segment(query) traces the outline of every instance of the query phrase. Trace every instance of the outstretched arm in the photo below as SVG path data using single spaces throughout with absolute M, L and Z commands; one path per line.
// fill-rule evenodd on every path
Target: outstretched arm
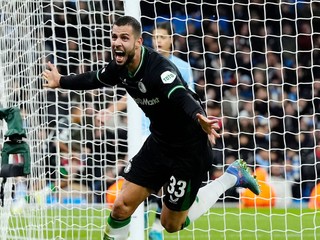
M 61 88 L 73 90 L 87 90 L 99 88 L 106 86 L 111 86 L 109 85 L 104 83 L 99 80 L 97 76 L 99 72 L 95 71 L 87 72 L 80 74 L 75 75 L 63 76 L 59 73 L 55 65 L 48 61 L 47 65 L 47 69 L 43 71 L 42 76 L 46 81 L 47 82 L 43 84 L 43 87 L 52 88 Z
M 217 132 L 217 130 L 220 130 L 219 124 L 219 120 L 215 118 L 208 116 L 209 117 L 204 116 L 206 115 L 203 109 L 200 104 L 201 104 L 200 101 L 196 101 L 191 95 L 192 94 L 186 94 L 186 90 L 182 87 L 178 87 L 173 91 L 171 91 L 170 99 L 172 100 L 172 103 L 176 104 L 178 107 L 183 109 L 189 117 L 190 116 L 194 121 L 198 121 L 203 131 L 207 133 L 210 141 L 213 145 L 216 143 L 216 138 L 220 138 L 220 136 Z

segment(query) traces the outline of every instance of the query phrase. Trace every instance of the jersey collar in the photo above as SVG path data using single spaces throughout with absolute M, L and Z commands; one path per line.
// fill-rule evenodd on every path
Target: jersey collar
M 141 56 L 140 61 L 138 67 L 135 71 L 134 73 L 128 72 L 129 77 L 133 78 L 139 71 L 143 63 L 144 56 L 146 51 L 143 45 L 141 48 Z

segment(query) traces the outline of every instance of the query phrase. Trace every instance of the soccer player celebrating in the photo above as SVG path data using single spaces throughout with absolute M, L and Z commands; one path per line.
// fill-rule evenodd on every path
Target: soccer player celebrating
M 114 58 L 107 66 L 97 71 L 67 76 L 61 76 L 56 67 L 49 62 L 48 68 L 41 74 L 46 81 L 43 86 L 50 88 L 60 88 L 75 90 L 86 90 L 117 85 L 123 86 L 151 121 L 150 128 L 151 133 L 138 153 L 130 160 L 124 171 L 125 180 L 122 189 L 114 203 L 112 210 L 108 218 L 104 238 L 106 240 L 123 240 L 128 238 L 131 216 L 139 205 L 152 193 L 157 193 L 161 187 L 165 186 L 164 202 L 161 214 L 161 222 L 166 231 L 172 233 L 183 229 L 207 211 L 228 188 L 235 187 L 246 187 L 256 194 L 259 194 L 260 190 L 256 181 L 247 170 L 245 162 L 239 160 L 230 165 L 221 177 L 200 188 L 203 178 L 211 166 L 212 154 L 212 145 L 220 136 L 217 132 L 219 128 L 217 119 L 207 117 L 203 108 L 193 92 L 189 90 L 175 65 L 155 51 L 142 45 L 141 25 L 135 18 L 128 16 L 123 16 L 113 23 L 111 45 Z
M 194 91 L 194 81 L 191 67 L 189 63 L 173 55 L 174 38 L 172 33 L 173 31 L 173 26 L 167 21 L 165 22 L 158 23 L 152 32 L 152 45 L 155 50 L 160 53 L 163 57 L 167 58 L 177 67 L 181 74 L 182 78 L 187 84 L 190 89 Z M 162 231 L 162 226 L 160 220 L 160 216 L 162 208 L 162 199 L 159 197 L 152 197 L 148 199 L 157 204 L 156 215 L 155 219 L 153 223 L 152 228 L 149 234 L 149 240 L 163 240 Z M 118 101 L 114 104 L 110 105 L 107 109 L 101 110 L 96 118 L 102 122 L 106 121 L 111 112 L 112 114 L 115 110 L 122 111 L 126 109 L 126 102 L 127 96 L 124 96 Z M 142 131 L 143 139 L 146 139 L 150 133 L 149 129 L 150 123 L 149 119 L 143 113 L 142 122 Z

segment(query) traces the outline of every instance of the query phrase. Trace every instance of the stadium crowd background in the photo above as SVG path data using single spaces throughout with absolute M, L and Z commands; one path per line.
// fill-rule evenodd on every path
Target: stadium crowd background
M 266 170 L 269 184 L 274 183 L 275 192 L 281 194 L 284 184 L 288 185 L 287 195 L 296 201 L 307 201 L 311 191 L 318 182 L 320 171 L 320 124 L 319 120 L 320 72 L 320 3 L 313 1 L 272 1 L 254 0 L 248 6 L 247 1 L 233 1 L 233 5 L 226 1 L 193 1 L 184 5 L 177 2 L 162 1 L 163 2 L 141 1 L 141 11 L 145 45 L 151 46 L 150 33 L 155 24 L 154 19 L 165 21 L 172 19 L 175 30 L 174 54 L 189 62 L 193 69 L 196 91 L 206 105 L 209 115 L 213 115 L 221 119 L 222 135 L 214 148 L 215 156 L 211 177 L 216 178 L 223 170 L 223 166 L 240 157 L 248 162 L 249 166 Z M 48 148 L 50 152 L 48 162 L 50 177 L 55 177 L 52 170 L 62 157 L 57 151 L 57 140 L 62 141 L 73 138 L 73 145 L 66 148 L 78 153 L 75 181 L 86 185 L 96 193 L 94 202 L 103 202 L 105 198 L 103 194 L 108 186 L 115 180 L 115 167 L 117 162 L 126 161 L 126 116 L 124 112 L 118 119 L 111 119 L 109 125 L 102 127 L 95 120 L 95 114 L 124 93 L 122 89 L 105 89 L 86 92 L 48 92 L 49 125 L 53 130 Z M 110 5 L 109 1 L 79 1 L 77 5 L 75 1 L 57 1 L 53 9 L 44 7 L 46 24 L 45 33 L 48 58 L 58 66 L 62 74 L 67 74 L 98 69 L 111 59 L 109 36 L 113 17 L 123 9 L 122 1 L 115 1 L 116 5 Z M 80 109 L 78 118 L 73 118 L 73 131 L 65 140 L 60 134 L 72 124 L 68 118 L 72 108 Z M 227 193 L 226 201 L 237 201 L 238 191 L 232 190 Z M 79 143 L 83 146 L 75 150 L 74 145 Z M 60 132 L 55 134 L 57 124 Z

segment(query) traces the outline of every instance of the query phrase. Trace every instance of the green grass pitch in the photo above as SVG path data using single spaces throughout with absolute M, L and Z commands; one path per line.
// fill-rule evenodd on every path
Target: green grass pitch
M 308 240 L 320 238 L 320 213 L 312 210 L 295 208 L 289 209 L 273 209 L 267 208 L 263 209 L 213 208 L 210 213 L 203 216 L 185 230 L 172 234 L 165 233 L 165 240 L 174 239 L 190 240 L 223 239 L 237 240 L 238 239 L 279 240 L 288 239 L 292 240 L 299 239 Z M 68 209 L 57 208 L 44 211 L 34 211 L 39 215 L 35 215 L 26 214 L 9 218 L 9 229 L 7 239 L 18 239 L 21 237 L 35 239 L 56 239 L 63 240 L 102 239 L 102 234 L 104 229 L 105 219 L 108 214 L 105 210 L 97 208 L 81 209 Z M 149 226 L 146 230 L 146 235 L 150 228 Z

